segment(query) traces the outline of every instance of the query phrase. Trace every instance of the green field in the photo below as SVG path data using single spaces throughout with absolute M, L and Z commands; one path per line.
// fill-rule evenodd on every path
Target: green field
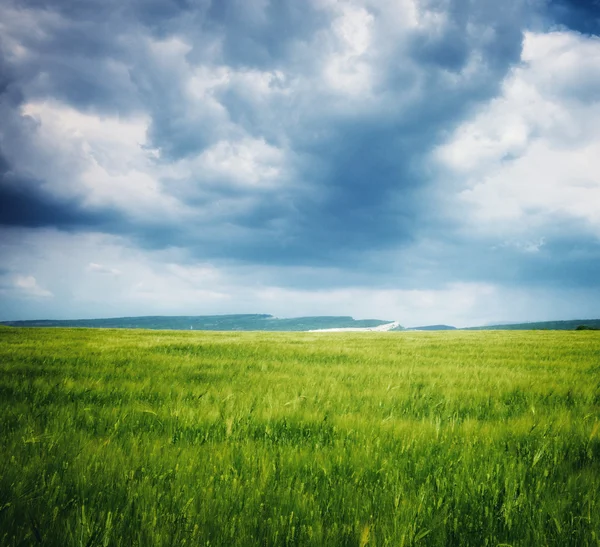
M 76 546 L 277 545 L 338 545 L 541 546 L 600 545 L 600 332 L 543 331 L 348 333 L 225 333 L 116 330 L 0 328 L 0 546 L 35 545 Z

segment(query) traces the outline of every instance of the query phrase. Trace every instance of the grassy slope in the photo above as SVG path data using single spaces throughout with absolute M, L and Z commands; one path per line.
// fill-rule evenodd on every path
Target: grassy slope
M 0 329 L 0 544 L 87 545 L 490 545 L 597 545 L 600 532 L 600 332 L 474 332 L 351 334 L 199 333 L 65 329 Z

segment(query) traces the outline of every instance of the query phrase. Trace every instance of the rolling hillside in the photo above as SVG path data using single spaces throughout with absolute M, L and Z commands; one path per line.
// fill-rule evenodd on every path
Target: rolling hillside
M 292 318 L 278 318 L 268 314 L 234 314 L 228 315 L 181 316 L 149 316 L 95 319 L 61 320 L 32 320 L 0 322 L 0 325 L 19 327 L 66 327 L 174 330 L 238 331 L 303 331 L 376 328 L 391 324 L 391 320 L 369 319 L 356 320 L 349 316 L 312 316 Z M 415 327 L 404 327 L 396 322 L 393 328 L 378 328 L 377 330 L 441 331 L 446 330 L 573 330 L 582 326 L 594 329 L 600 328 L 600 319 L 577 319 L 571 320 L 504 324 L 468 327 L 459 329 L 449 325 L 430 325 Z
M 103 328 L 151 329 L 166 330 L 198 330 L 221 331 L 305 331 L 321 329 L 342 328 L 357 328 L 376 327 L 392 322 L 382 320 L 372 319 L 356 320 L 348 316 L 320 316 L 280 319 L 268 314 L 240 314 L 236 315 L 188 316 L 155 316 L 133 317 L 98 319 L 9 321 L 0 323 L 8 326 L 23 327 L 70 327 Z
M 497 325 L 473 327 L 460 330 L 575 330 L 577 327 L 582 326 L 600 328 L 600 319 L 574 319 L 576 320 L 554 321 L 523 323 Z

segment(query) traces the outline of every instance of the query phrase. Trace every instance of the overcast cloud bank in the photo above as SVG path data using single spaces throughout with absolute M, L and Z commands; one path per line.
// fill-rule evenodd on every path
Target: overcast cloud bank
M 600 316 L 600 9 L 592 3 L 511 1 L 506 2 L 386 0 L 237 1 L 145 2 L 3 1 L 0 12 L 0 319 L 61 318 L 156 314 L 269 313 L 283 317 L 320 314 L 394 318 L 405 324 L 448 323 L 460 326 L 508 320 L 520 321 Z

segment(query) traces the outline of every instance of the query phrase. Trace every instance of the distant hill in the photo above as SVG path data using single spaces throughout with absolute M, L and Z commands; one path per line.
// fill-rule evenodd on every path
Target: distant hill
M 577 327 L 582 326 L 600 328 L 600 319 L 578 319 L 574 320 L 537 322 L 508 324 L 473 327 L 460 330 L 575 330 Z
M 22 327 L 70 327 L 148 329 L 169 330 L 206 330 L 229 331 L 303 331 L 336 328 L 356 328 L 375 327 L 392 322 L 382 320 L 372 319 L 356 320 L 348 316 L 321 316 L 280 319 L 268 314 L 237 314 L 235 315 L 186 316 L 152 316 L 99 319 L 6 321 L 0 323 L 7 326 Z
M 453 330 L 457 330 L 457 328 L 453 326 L 445 325 L 427 325 L 429 326 L 412 327 L 405 329 L 408 330 L 432 331 Z
M 33 320 L 0 322 L 0 326 L 25 327 L 67 327 L 178 330 L 245 331 L 309 331 L 314 330 L 371 328 L 393 323 L 389 320 L 370 319 L 356 320 L 349 316 L 314 316 L 280 319 L 268 314 L 236 314 L 230 315 L 180 316 L 153 316 L 68 320 Z M 416 331 L 481 330 L 574 330 L 580 327 L 600 329 L 600 319 L 578 319 L 578 320 L 501 324 L 461 328 L 442 324 L 405 328 L 399 325 L 389 330 L 401 331 L 405 330 Z

